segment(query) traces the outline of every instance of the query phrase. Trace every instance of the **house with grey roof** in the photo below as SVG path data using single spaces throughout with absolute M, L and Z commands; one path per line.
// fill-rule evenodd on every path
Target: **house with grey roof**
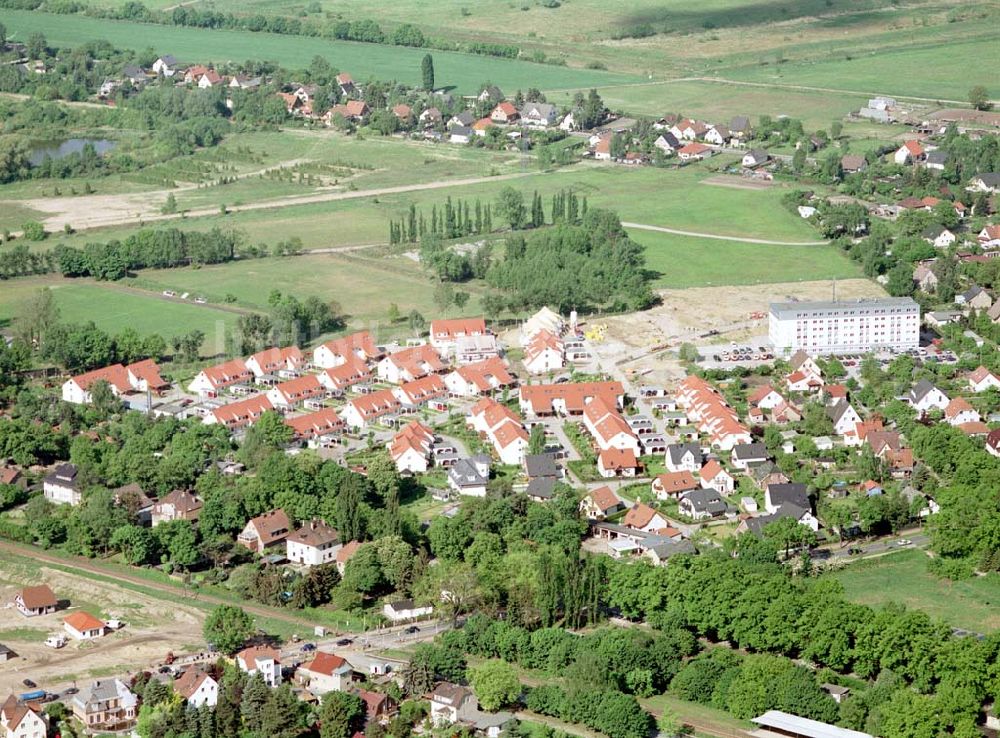
M 490 457 L 479 454 L 472 457 L 458 460 L 448 471 L 448 484 L 458 494 L 477 497 L 485 497 L 490 471 Z
M 707 488 L 692 491 L 680 500 L 678 508 L 681 514 L 693 520 L 703 520 L 721 516 L 727 512 L 728 506 L 716 489 Z

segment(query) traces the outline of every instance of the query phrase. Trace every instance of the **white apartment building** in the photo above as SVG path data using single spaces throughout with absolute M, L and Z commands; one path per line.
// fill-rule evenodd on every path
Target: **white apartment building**
M 801 349 L 813 355 L 853 353 L 884 349 L 900 351 L 914 349 L 919 346 L 920 312 L 918 304 L 909 297 L 899 297 L 830 302 L 787 302 L 770 304 L 769 339 L 777 353 L 789 354 Z

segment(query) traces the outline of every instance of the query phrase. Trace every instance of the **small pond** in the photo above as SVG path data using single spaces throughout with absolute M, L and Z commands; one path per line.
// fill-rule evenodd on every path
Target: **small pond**
M 117 146 L 117 142 L 105 139 L 81 138 L 73 138 L 61 141 L 51 141 L 38 144 L 30 151 L 29 162 L 34 166 L 41 164 L 47 157 L 56 160 L 75 153 L 80 153 L 88 143 L 92 144 L 97 154 L 101 155 L 112 150 Z

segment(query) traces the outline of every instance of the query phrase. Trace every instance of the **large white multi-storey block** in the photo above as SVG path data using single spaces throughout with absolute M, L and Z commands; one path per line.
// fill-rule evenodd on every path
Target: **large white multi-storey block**
M 920 315 L 919 305 L 911 298 L 900 297 L 831 302 L 787 302 L 770 304 L 769 339 L 777 352 L 790 353 L 801 349 L 812 355 L 853 353 L 877 350 L 907 350 L 919 347 Z

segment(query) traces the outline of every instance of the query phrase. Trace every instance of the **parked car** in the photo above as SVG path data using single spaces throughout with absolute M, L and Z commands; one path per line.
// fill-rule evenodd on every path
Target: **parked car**
M 420 628 L 414 625 L 405 629 L 404 632 L 405 634 L 410 635 L 415 634 L 420 632 Z
M 301 650 L 304 652 L 310 652 L 316 650 L 316 645 L 312 643 L 306 643 L 302 645 Z
M 31 688 L 36 688 L 37 684 L 33 680 L 26 678 L 22 680 L 22 684 L 26 687 Z
M 342 638 L 335 642 L 335 646 L 342 647 L 347 646 L 352 644 L 353 640 L 349 638 Z

